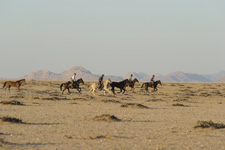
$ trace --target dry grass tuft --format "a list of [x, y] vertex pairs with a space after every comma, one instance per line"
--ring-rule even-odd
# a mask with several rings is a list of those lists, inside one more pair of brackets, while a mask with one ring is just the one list
[[172, 106], [186, 106], [180, 103], [174, 103], [176, 104], [172, 104]]
[[97, 116], [91, 120], [98, 121], [110, 121], [117, 122], [122, 120], [120, 119], [119, 119], [113, 115], [105, 114], [104, 114], [100, 116]]
[[141, 104], [129, 103], [127, 104], [121, 105], [121, 107], [126, 107], [139, 108], [150, 108]]
[[8, 142], [6, 142], [6, 140], [5, 142], [3, 138], [0, 138], [0, 147]]
[[11, 117], [7, 117], [9, 116], [5, 117], [1, 117], [0, 120], [3, 122], [18, 123], [25, 123], [23, 122], [22, 121], [22, 120], [17, 118]]
[[1, 101], [0, 104], [9, 105], [24, 105], [24, 104], [18, 101], [14, 100], [10, 101]]
[[103, 135], [100, 135], [96, 136], [90, 136], [90, 139], [114, 139], [119, 138], [121, 137], [115, 136]]
[[42, 98], [42, 100], [67, 100], [67, 98], [65, 97], [49, 97], [45, 98]]
[[210, 120], [211, 121], [199, 121], [198, 120], [197, 125], [194, 126], [194, 128], [212, 128], [216, 129], [225, 128], [225, 125], [221, 123], [214, 123]]
[[122, 103], [120, 101], [114, 100], [102, 100], [102, 102], [107, 103]]
[[9, 98], [24, 98], [24, 96], [22, 95], [18, 95], [14, 96], [10, 96]]

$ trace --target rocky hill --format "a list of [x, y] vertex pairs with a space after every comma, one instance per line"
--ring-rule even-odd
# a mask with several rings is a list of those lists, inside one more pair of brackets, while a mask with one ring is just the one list
[[217, 81], [220, 83], [225, 83], [225, 77], [224, 77], [219, 80]]
[[[73, 74], [76, 73], [77, 79], [80, 78], [84, 79], [82, 80], [92, 81], [96, 81], [101, 76], [99, 75], [93, 74], [88, 70], [82, 67], [78, 66], [75, 66], [73, 67], [67, 71], [64, 72], [60, 74], [53, 73], [46, 70], [41, 70], [35, 71], [29, 74], [22, 77], [20, 78], [24, 78], [30, 80], [66, 80], [66, 81], [70, 80]], [[123, 80], [123, 78], [118, 76], [105, 76], [105, 78], [109, 78], [114, 81], [118, 81]]]
[[212, 82], [211, 80], [206, 78], [202, 75], [189, 73], [178, 72], [174, 72], [164, 76], [163, 75], [161, 80], [163, 81], [178, 82]]
[[205, 77], [211, 80], [211, 81], [216, 82], [220, 80], [225, 77], [225, 71], [221, 71], [221, 72], [214, 74], [208, 75], [204, 75], [204, 77]]
[[[43, 70], [35, 71], [25, 76], [21, 77], [30, 80], [66, 80], [66, 81], [70, 80], [72, 75], [76, 72], [77, 76], [77, 78], [82, 78], [87, 81], [97, 81], [100, 76], [101, 75], [95, 74], [94, 74], [90, 71], [80, 66], [75, 66], [70, 69], [60, 74], [58, 74], [45, 70]], [[155, 80], [160, 80], [164, 82], [224, 82], [225, 75], [225, 71], [216, 74], [208, 75], [204, 75], [188, 73], [180, 72], [174, 72], [166, 75], [156, 74]], [[129, 78], [131, 73], [134, 75], [133, 78], [137, 78], [140, 81], [150, 81], [152, 74], [150, 75], [143, 73], [130, 72], [123, 76], [112, 76], [114, 75], [107, 76], [106, 74], [105, 78], [109, 78], [113, 81], [120, 81]]]

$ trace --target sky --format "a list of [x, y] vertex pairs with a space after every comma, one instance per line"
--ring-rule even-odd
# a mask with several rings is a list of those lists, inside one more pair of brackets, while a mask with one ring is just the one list
[[0, 78], [18, 78], [28, 74], [36, 70], [48, 70], [55, 73], [61, 73], [68, 70], [74, 66], [81, 66], [95, 74], [117, 75], [121, 76], [129, 72], [142, 72], [150, 75], [154, 73], [167, 74], [173, 72], [180, 71], [189, 73], [208, 74], [213, 74], [225, 70], [225, 0], [109, 0], [4, 0], [0, 0]]

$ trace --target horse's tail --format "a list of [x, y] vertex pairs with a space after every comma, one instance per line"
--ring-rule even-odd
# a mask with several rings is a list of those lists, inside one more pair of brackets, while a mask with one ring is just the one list
[[3, 90], [5, 86], [7, 82], [7, 81], [6, 81], [3, 86]]
[[61, 84], [60, 87], [60, 91], [62, 91], [63, 84]]
[[141, 87], [142, 89], [144, 85], [144, 82]]

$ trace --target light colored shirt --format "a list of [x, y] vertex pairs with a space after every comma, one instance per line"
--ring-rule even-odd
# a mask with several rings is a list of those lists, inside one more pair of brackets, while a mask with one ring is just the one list
[[73, 75], [71, 79], [75, 81], [76, 81], [76, 75]]
[[129, 80], [131, 81], [132, 80], [132, 76], [130, 76]]

